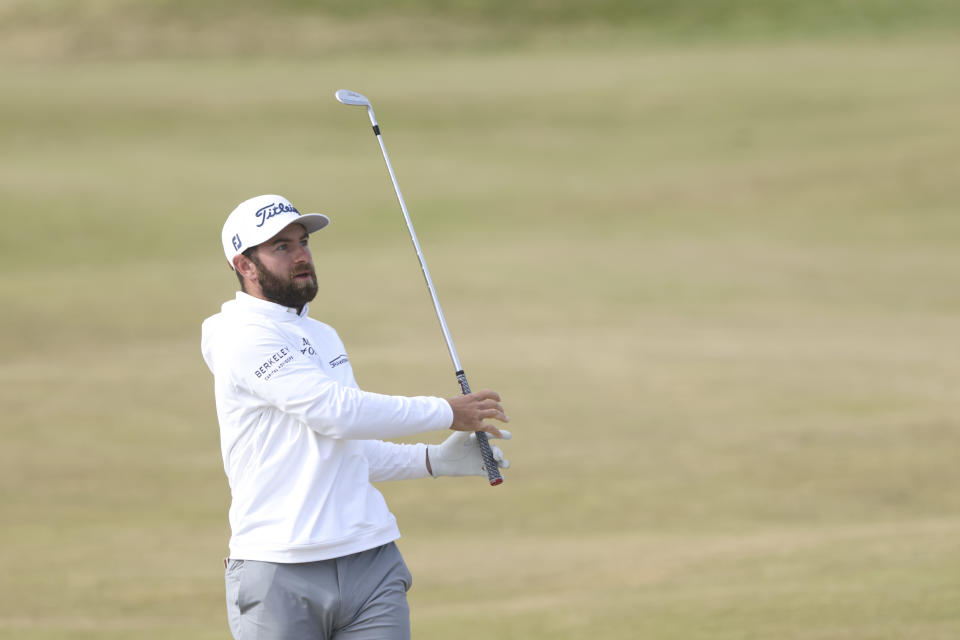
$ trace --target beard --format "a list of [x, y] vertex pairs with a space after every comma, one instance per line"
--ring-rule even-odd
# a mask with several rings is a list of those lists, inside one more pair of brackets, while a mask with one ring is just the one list
[[[287, 307], [300, 309], [307, 303], [314, 299], [318, 292], [318, 283], [313, 265], [309, 264], [298, 267], [290, 272], [285, 279], [270, 272], [255, 256], [251, 258], [257, 268], [259, 283], [264, 297], [277, 304]], [[308, 274], [310, 278], [294, 278], [301, 274]]]

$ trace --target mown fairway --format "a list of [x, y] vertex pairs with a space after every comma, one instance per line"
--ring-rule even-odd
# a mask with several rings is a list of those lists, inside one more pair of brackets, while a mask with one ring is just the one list
[[516, 438], [505, 447], [514, 464], [498, 490], [476, 480], [419, 481], [382, 486], [405, 534], [400, 543], [416, 579], [411, 598], [415, 638], [943, 639], [960, 637], [959, 286], [960, 45], [945, 37], [640, 46], [621, 38], [524, 47], [321, 56], [175, 58], [6, 63], [0, 69], [0, 299], [3, 305], [0, 371], [0, 638], [226, 638], [221, 559], [226, 552], [228, 492], [221, 465], [211, 379], [199, 354], [199, 323], [236, 290], [218, 245], [221, 221], [238, 201], [259, 193], [284, 193], [303, 210], [327, 212], [334, 223], [311, 241], [322, 288], [311, 313], [340, 329], [362, 387], [388, 393], [454, 395], [455, 380], [380, 154], [363, 110], [338, 105], [333, 90], [352, 88], [371, 96], [463, 362], [475, 388], [496, 387], [505, 399]]

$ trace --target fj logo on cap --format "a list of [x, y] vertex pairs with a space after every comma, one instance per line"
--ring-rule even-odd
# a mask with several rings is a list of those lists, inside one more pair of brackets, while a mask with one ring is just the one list
[[255, 215], [259, 220], [257, 227], [262, 227], [266, 221], [278, 214], [288, 212], [293, 212], [299, 214], [299, 211], [292, 206], [293, 205], [282, 203], [272, 203], [261, 208], [256, 211]]
[[242, 244], [240, 239], [239, 234], [237, 234], [233, 236], [232, 241], [233, 246], [235, 250], [239, 250], [241, 248]]

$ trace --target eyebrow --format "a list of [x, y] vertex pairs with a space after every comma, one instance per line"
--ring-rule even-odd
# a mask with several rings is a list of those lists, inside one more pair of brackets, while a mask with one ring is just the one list
[[295, 240], [304, 240], [309, 238], [309, 234], [305, 232], [299, 238], [295, 238], [291, 236], [285, 237], [277, 237], [268, 243], [272, 246], [274, 246], [280, 243], [289, 242]]

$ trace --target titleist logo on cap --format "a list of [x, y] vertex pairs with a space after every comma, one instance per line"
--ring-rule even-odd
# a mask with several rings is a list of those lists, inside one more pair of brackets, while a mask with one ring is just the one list
[[259, 220], [257, 227], [262, 227], [266, 221], [278, 214], [286, 212], [293, 212], [299, 214], [299, 211], [291, 205], [281, 202], [279, 203], [272, 203], [261, 208], [256, 211], [255, 215]]

